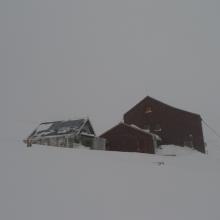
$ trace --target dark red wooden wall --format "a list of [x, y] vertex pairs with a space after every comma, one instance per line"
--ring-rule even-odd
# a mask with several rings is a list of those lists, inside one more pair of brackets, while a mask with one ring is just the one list
[[100, 136], [106, 139], [106, 150], [115, 151], [135, 152], [150, 153], [154, 154], [154, 144], [152, 135], [146, 133], [142, 131], [140, 131], [136, 129], [121, 123], [108, 131], [102, 135]]
[[191, 144], [193, 147], [201, 152], [205, 153], [205, 147], [203, 133], [202, 128], [201, 117], [197, 114], [192, 113], [175, 108], [165, 104], [150, 97], [147, 97], [139, 103], [124, 115], [124, 122], [128, 124], [134, 124], [143, 129], [149, 128], [151, 132], [159, 135], [162, 139], [162, 144], [173, 144], [183, 146], [186, 144]]

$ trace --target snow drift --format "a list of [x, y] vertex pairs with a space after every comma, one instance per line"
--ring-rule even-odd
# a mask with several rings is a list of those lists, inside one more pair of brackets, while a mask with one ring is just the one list
[[6, 142], [1, 142], [0, 155], [0, 173], [1, 177], [0, 192], [0, 215], [3, 220], [37, 220], [41, 219], [52, 220], [68, 219], [87, 220], [147, 220], [180, 220], [191, 219], [195, 220], [220, 219], [219, 205], [220, 201], [220, 177], [219, 172], [220, 160], [197, 152], [189, 153], [181, 156], [171, 157], [133, 153], [94, 151], [79, 149], [71, 149], [42, 146], [35, 146], [27, 149], [24, 144], [17, 142]]

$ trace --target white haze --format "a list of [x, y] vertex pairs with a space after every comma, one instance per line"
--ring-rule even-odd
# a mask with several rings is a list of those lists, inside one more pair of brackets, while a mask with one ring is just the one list
[[0, 179], [0, 218], [6, 220], [64, 219], [125, 220], [159, 219], [180, 220], [185, 219], [216, 220], [220, 219], [219, 209], [220, 199], [219, 187], [220, 183], [219, 173], [220, 141], [204, 126], [209, 155], [204, 155], [197, 152], [182, 155], [178, 157], [167, 157], [134, 153], [104, 152], [34, 146], [29, 149], [21, 142], [40, 122], [89, 116], [97, 133], [100, 134], [121, 120], [124, 112], [148, 95], [176, 107], [201, 114], [213, 128], [220, 132], [220, 106], [219, 102], [220, 62], [220, 30], [219, 26], [220, 16], [220, 1], [216, 0], [93, 0], [0, 0]]
[[[201, 114], [216, 129], [220, 132], [219, 101], [220, 39], [219, 23], [220, 19], [220, 2], [216, 0], [207, 1], [203, 0], [168, 1], [118, 0], [79, 0], [72, 1], [66, 0], [61, 1], [55, 0], [19, 0], [2, 0], [0, 4], [0, 28], [1, 32], [0, 45], [0, 63], [1, 133], [1, 139], [22, 139], [41, 121], [64, 119], [86, 116], [90, 117], [98, 134], [119, 122], [122, 118], [123, 113], [147, 95], [154, 97], [171, 105]], [[208, 130], [206, 136], [206, 141], [218, 141]]]

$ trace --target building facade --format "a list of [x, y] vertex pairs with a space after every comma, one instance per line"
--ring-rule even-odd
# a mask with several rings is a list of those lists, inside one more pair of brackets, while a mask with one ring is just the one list
[[205, 153], [205, 146], [202, 127], [202, 120], [200, 115], [182, 110], [173, 107], [159, 101], [148, 96], [124, 114], [124, 122], [127, 124], [133, 124], [152, 133], [157, 134], [161, 139], [161, 144], [166, 145], [172, 144], [182, 146], [188, 146], [194, 148], [203, 153]]
[[159, 140], [157, 135], [154, 135], [137, 127], [132, 125], [128, 125], [124, 123], [119, 123], [119, 124], [107, 131], [103, 134], [100, 136], [105, 139], [106, 139], [106, 150], [115, 151], [136, 152], [147, 153], [154, 154], [157, 146], [157, 143]]
[[63, 121], [48, 122], [42, 123], [32, 132], [24, 142], [30, 147], [33, 144], [61, 147], [67, 147], [72, 148], [76, 147], [83, 146], [90, 148], [90, 149], [105, 150], [105, 139], [96, 136], [96, 135], [89, 119], [88, 118], [82, 119]]

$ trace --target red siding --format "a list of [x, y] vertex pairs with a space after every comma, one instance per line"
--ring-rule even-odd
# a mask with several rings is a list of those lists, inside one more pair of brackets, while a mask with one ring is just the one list
[[116, 151], [135, 152], [150, 153], [154, 154], [154, 146], [153, 139], [152, 135], [143, 132], [131, 127], [121, 123], [115, 127], [108, 131], [102, 135], [100, 136], [107, 140], [106, 144], [106, 148], [107, 150]]
[[[139, 103], [124, 115], [124, 119], [125, 123], [130, 124], [134, 124], [141, 128], [145, 128], [148, 124], [151, 132], [159, 135], [162, 139], [162, 144], [173, 144], [183, 146], [187, 142], [192, 142], [192, 146], [198, 150], [204, 153], [205, 151], [204, 141], [201, 121], [201, 117], [199, 115], [181, 110], [175, 108], [167, 105], [149, 97], [147, 97]], [[146, 113], [145, 110], [150, 107], [151, 112]], [[156, 131], [156, 129], [159, 124], [161, 131]]]

